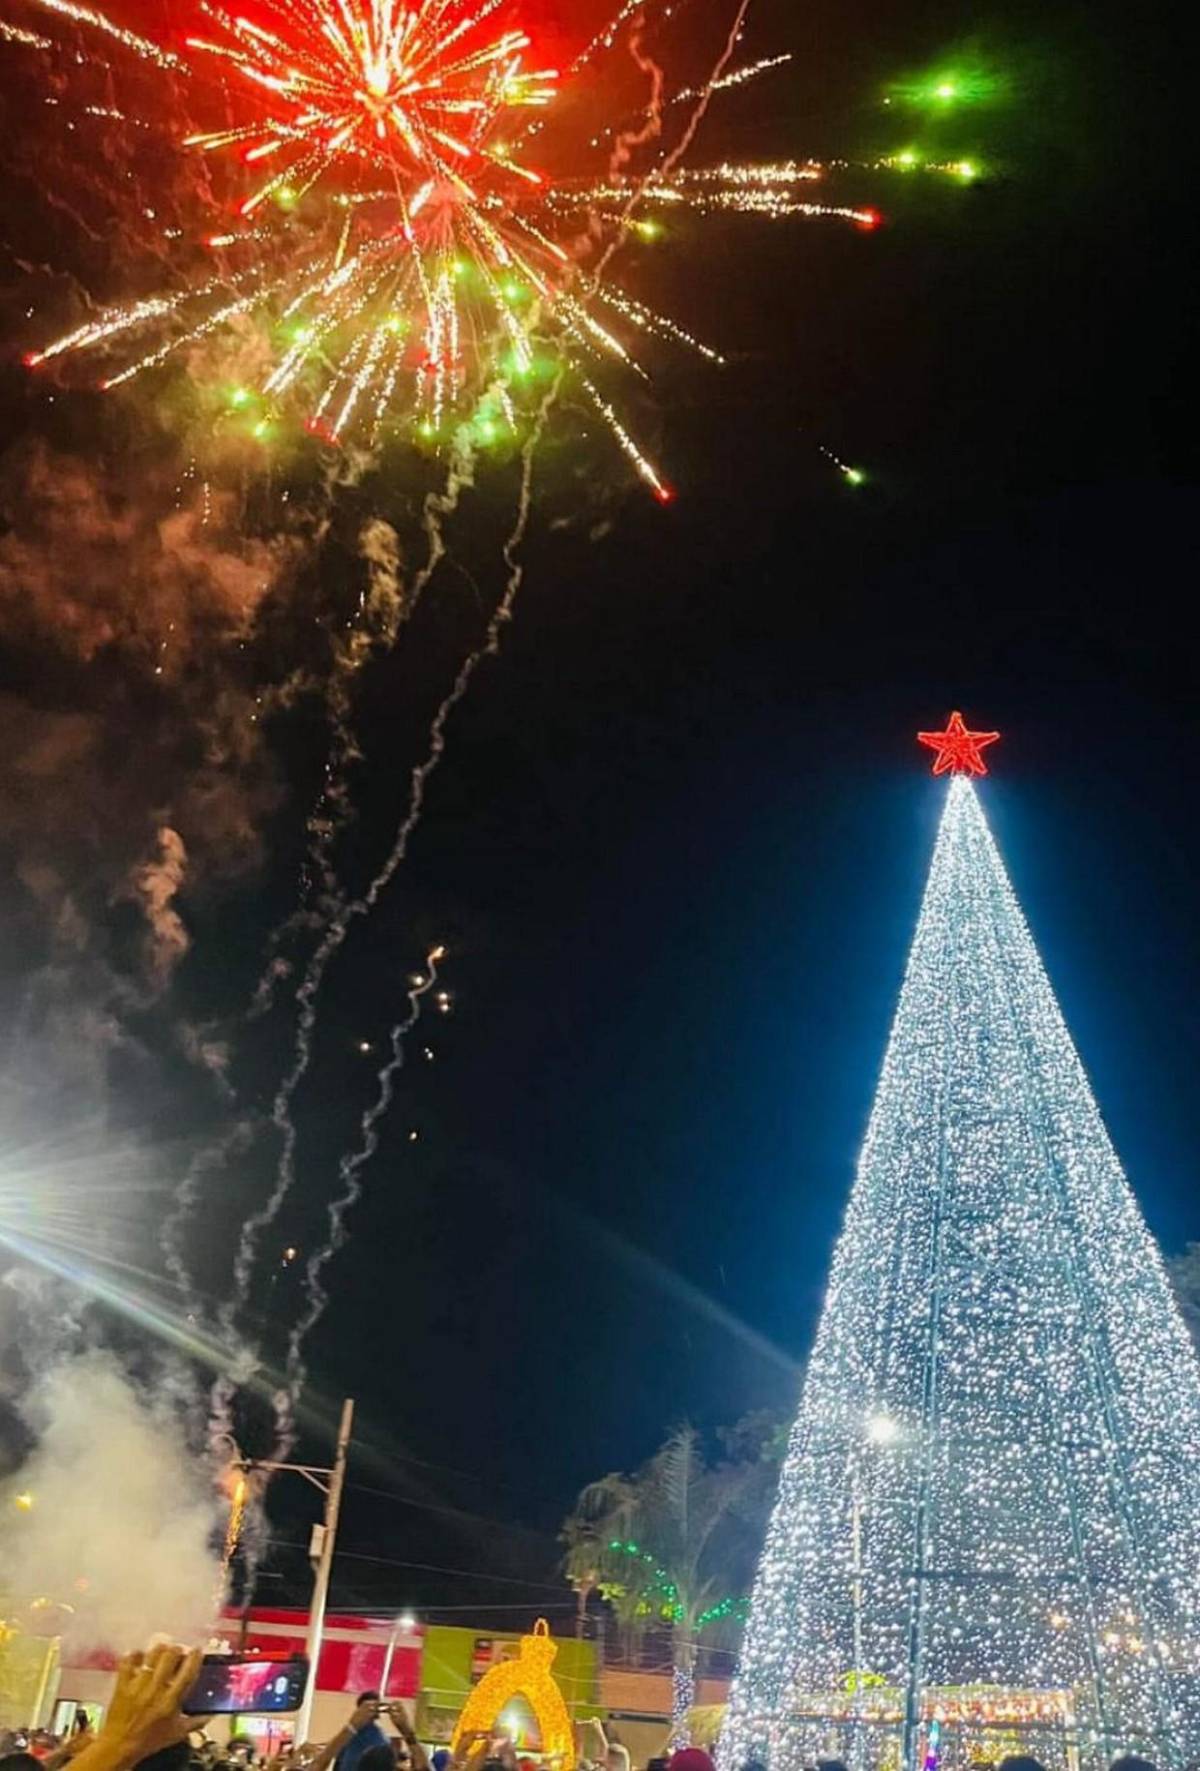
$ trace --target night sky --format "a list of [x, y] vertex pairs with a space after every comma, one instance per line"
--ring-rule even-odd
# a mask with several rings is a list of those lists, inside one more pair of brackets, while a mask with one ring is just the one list
[[[715, 1429], [753, 1408], [790, 1409], [873, 1092], [943, 796], [912, 736], [960, 706], [971, 724], [1001, 729], [984, 804], [1118, 1148], [1154, 1231], [1170, 1253], [1200, 1234], [1194, 1155], [1200, 1136], [1200, 936], [1195, 911], [1200, 729], [1191, 625], [1197, 514], [1191, 362], [1194, 198], [1179, 160], [1182, 73], [1162, 20], [1120, 7], [760, 0], [746, 51], [794, 50], [792, 66], [721, 107], [698, 155], [873, 154], [919, 139], [989, 166], [975, 185], [859, 171], [838, 187], [887, 217], [870, 233], [826, 223], [682, 222], [629, 262], [636, 289], [731, 355], [724, 373], [672, 357], [634, 409], [679, 495], [667, 510], [647, 498], [578, 410], [563, 413], [542, 455], [518, 615], [454, 721], [407, 868], [330, 972], [313, 1070], [298, 1099], [300, 1184], [265, 1250], [255, 1301], [273, 1346], [297, 1306], [281, 1248], [312, 1245], [339, 1155], [370, 1095], [373, 1059], [428, 945], [445, 940], [453, 1013], [423, 1019], [311, 1352], [307, 1452], [347, 1392], [361, 1410], [333, 1602], [555, 1613], [553, 1531], [584, 1481], [638, 1463], [681, 1418]], [[238, 1028], [268, 932], [292, 908], [306, 810], [323, 765], [323, 725], [312, 697], [269, 718], [259, 749], [198, 764], [197, 712], [227, 681], [205, 663], [202, 615], [186, 672], [156, 690], [136, 625], [87, 646], [66, 642], [44, 611], [61, 580], [122, 579], [121, 546], [53, 501], [21, 514], [35, 446], [132, 485], [153, 444], [86, 395], [33, 391], [14, 359], [29, 344], [28, 291], [68, 312], [56, 270], [116, 278], [57, 206], [12, 132], [6, 156], [4, 533], [0, 536], [0, 724], [13, 765], [0, 799], [5, 1084], [13, 1165], [65, 1168], [111, 1257], [156, 1272], [155, 1228], [190, 1152], [240, 1112], [265, 1114], [289, 1050], [285, 999], [264, 1023]], [[358, 821], [341, 853], [361, 881], [387, 850], [431, 709], [495, 600], [510, 474], [476, 494], [418, 617], [359, 684]], [[177, 900], [191, 945], [160, 990], [135, 990], [139, 919], [120, 885], [159, 818], [180, 826], [195, 860]], [[374, 507], [402, 528], [412, 477], [385, 460], [338, 496], [332, 533], [291, 572], [304, 610], [327, 611], [345, 594], [337, 538]], [[967, 58], [1001, 71], [1003, 94], [932, 127], [879, 102], [889, 83]], [[219, 1285], [242, 1210], [269, 1186], [276, 1146], [265, 1133], [250, 1158], [206, 1187], [194, 1248], [207, 1280]], [[214, 1027], [237, 1041], [231, 1104], [185, 1054], [179, 1027]], [[296, 645], [300, 616], [265, 610], [237, 694]], [[303, 1593], [302, 1557], [282, 1546], [268, 1562], [262, 1595]], [[299, 1543], [304, 1509], [279, 1492], [275, 1535]], [[18, 120], [33, 103], [10, 54], [3, 81]], [[63, 940], [65, 895], [89, 932]], [[868, 474], [846, 485], [821, 447]]]

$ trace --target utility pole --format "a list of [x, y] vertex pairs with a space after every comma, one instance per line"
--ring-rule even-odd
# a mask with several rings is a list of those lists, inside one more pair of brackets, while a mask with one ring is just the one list
[[[313, 1525], [308, 1553], [315, 1574], [305, 1652], [310, 1664], [303, 1701], [297, 1714], [294, 1738], [297, 1745], [306, 1738], [310, 1727], [336, 1534], [355, 1405], [352, 1398], [343, 1401], [333, 1466], [329, 1467], [242, 1458], [233, 1440], [231, 1467], [245, 1475], [252, 1471], [299, 1473], [325, 1497], [324, 1521]], [[242, 1615], [239, 1649], [244, 1649], [250, 1621], [250, 1603], [248, 1599]]]
[[[243, 1458], [234, 1442], [233, 1468], [247, 1475], [253, 1470], [265, 1470], [269, 1476], [286, 1469], [302, 1476], [326, 1497], [326, 1515], [319, 1525], [314, 1525], [308, 1544], [308, 1557], [313, 1567], [313, 1595], [308, 1618], [308, 1638], [303, 1646], [308, 1660], [308, 1681], [304, 1686], [304, 1701], [296, 1715], [296, 1745], [305, 1740], [313, 1718], [313, 1696], [317, 1690], [317, 1664], [320, 1658], [320, 1638], [326, 1625], [326, 1600], [329, 1595], [329, 1575], [333, 1569], [333, 1550], [338, 1532], [338, 1513], [342, 1507], [342, 1487], [345, 1480], [345, 1459], [350, 1446], [350, 1428], [354, 1422], [354, 1404], [348, 1395], [342, 1405], [342, 1421], [338, 1426], [338, 1445], [331, 1468], [313, 1463], [275, 1463], [269, 1459]], [[245, 1598], [238, 1647], [244, 1649], [250, 1628], [250, 1597]]]
[[355, 1402], [347, 1397], [343, 1403], [332, 1470], [318, 1470], [304, 1466], [296, 1466], [325, 1496], [324, 1520], [313, 1526], [310, 1542], [310, 1559], [314, 1568], [314, 1581], [306, 1646], [309, 1668], [303, 1701], [297, 1714], [294, 1737], [297, 1746], [308, 1738], [318, 1672], [326, 1608]]

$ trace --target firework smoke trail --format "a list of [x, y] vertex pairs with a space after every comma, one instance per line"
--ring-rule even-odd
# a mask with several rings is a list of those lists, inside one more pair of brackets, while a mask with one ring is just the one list
[[[276, 1184], [263, 1208], [246, 1219], [234, 1260], [232, 1296], [221, 1309], [221, 1326], [231, 1335], [236, 1314], [248, 1299], [259, 1236], [275, 1219], [294, 1182], [297, 1135], [290, 1103], [311, 1062], [311, 1037], [316, 1021], [316, 998], [328, 964], [345, 939], [352, 917], [366, 912], [359, 902], [349, 901], [332, 864], [332, 847], [351, 810], [343, 771], [360, 755], [349, 724], [349, 691], [337, 717], [322, 799], [335, 799], [341, 817], [324, 821], [306, 858], [319, 866], [327, 896], [325, 934], [311, 957], [296, 997], [299, 1009], [293, 1065], [276, 1092], [271, 1118], [283, 1141]], [[443, 519], [456, 511], [462, 491], [473, 484], [474, 455], [464, 427], [458, 434], [442, 491], [430, 491], [424, 500], [422, 524], [428, 543], [426, 560], [411, 582], [388, 643], [393, 644], [399, 629], [411, 616], [446, 552]], [[293, 915], [272, 935], [269, 959], [256, 987], [250, 1010], [251, 1019], [270, 1008], [275, 986], [290, 968], [273, 950], [297, 920]], [[277, 1395], [277, 1446], [290, 1441], [293, 1399], [283, 1402]], [[306, 1284], [317, 1284], [328, 1254], [314, 1266], [315, 1256], [309, 1260]], [[540, 414], [534, 432], [539, 441], [546, 417]]]
[[229, 1462], [231, 1454], [237, 1457], [237, 1444], [234, 1434], [233, 1403], [236, 1392], [235, 1382], [229, 1374], [222, 1374], [215, 1380], [210, 1396], [210, 1407], [207, 1431], [207, 1443], [210, 1456], [224, 1464]]
[[210, 1457], [222, 1464], [228, 1464], [231, 1454], [237, 1457], [237, 1444], [234, 1434], [233, 1406], [237, 1388], [236, 1381], [229, 1372], [220, 1372], [214, 1380], [210, 1393], [206, 1438]]
[[424, 971], [408, 990], [409, 1013], [391, 1028], [389, 1056], [378, 1072], [376, 1099], [361, 1113], [359, 1146], [341, 1157], [337, 1171], [343, 1190], [328, 1203], [328, 1233], [326, 1241], [307, 1261], [305, 1275], [306, 1309], [295, 1325], [289, 1338], [286, 1363], [288, 1392], [293, 1410], [307, 1374], [302, 1358], [303, 1344], [325, 1311], [330, 1298], [322, 1279], [324, 1268], [345, 1243], [348, 1233], [346, 1226], [347, 1215], [360, 1198], [363, 1188], [361, 1173], [378, 1148], [380, 1124], [393, 1100], [395, 1078], [404, 1064], [406, 1039], [419, 1020], [424, 998], [437, 984], [439, 963], [445, 955], [444, 947], [436, 946], [427, 954]]
[[[659, 138], [662, 130], [665, 76], [662, 69], [643, 49], [644, 12], [640, 6], [633, 8], [634, 20], [630, 33], [629, 48], [631, 57], [638, 69], [649, 76], [650, 92], [643, 110], [643, 122], [615, 134], [608, 164], [609, 181], [617, 180], [632, 157], [634, 149]], [[578, 244], [582, 246], [586, 241], [599, 242], [604, 238], [604, 222], [598, 210], [593, 206], [589, 211], [586, 233]], [[602, 258], [596, 271], [587, 281], [592, 294], [598, 293], [600, 277], [619, 236], [615, 236], [613, 244]], [[632, 208], [632, 202], [621, 216], [622, 223], [627, 220]], [[629, 9], [624, 8], [618, 18], [623, 19]]]
[[355, 920], [369, 916], [407, 855], [408, 846], [422, 816], [426, 789], [444, 754], [446, 726], [454, 710], [464, 698], [480, 665], [499, 651], [501, 633], [510, 617], [525, 571], [515, 554], [527, 531], [531, 501], [534, 457], [561, 387], [564, 369], [561, 363], [542, 400], [521, 451], [521, 479], [515, 521], [501, 552], [509, 576], [482, 641], [463, 661], [452, 686], [433, 716], [425, 758], [412, 770], [408, 808], [390, 853], [363, 895], [339, 907], [311, 958], [295, 997], [299, 1005], [292, 1064], [276, 1092], [271, 1117], [283, 1140], [275, 1184], [265, 1204], [245, 1221], [234, 1260], [234, 1293], [223, 1308], [222, 1320], [228, 1327], [248, 1296], [261, 1234], [276, 1218], [295, 1181], [296, 1130], [290, 1109], [295, 1092], [310, 1066], [320, 992], [328, 966], [345, 941]]
[[[654, 182], [668, 178], [690, 147], [701, 124], [714, 94], [719, 87], [733, 57], [752, 1], [740, 0], [724, 47], [709, 77], [697, 91], [697, 100], [679, 140], [663, 159], [635, 181], [620, 217], [622, 223], [627, 222], [648, 188]], [[613, 235], [595, 267], [590, 274], [594, 282], [599, 283], [613, 257], [623, 242], [623, 227]]]
[[[371, 651], [371, 641], [366, 635], [355, 635], [347, 647], [336, 652], [325, 698], [330, 725], [330, 743], [321, 790], [307, 821], [310, 840], [302, 871], [301, 906], [296, 918], [304, 921], [304, 902], [314, 889], [324, 894], [327, 900], [337, 901], [342, 895], [333, 858], [336, 839], [351, 817], [353, 808], [349, 790], [349, 771], [362, 755], [352, 726], [353, 686]], [[280, 933], [286, 933], [294, 924], [290, 918]]]
[[467, 440], [465, 431], [461, 431], [452, 453], [445, 486], [441, 493], [428, 492], [423, 505], [422, 526], [428, 542], [428, 549], [425, 563], [415, 577], [410, 588], [407, 614], [411, 614], [446, 553], [442, 520], [456, 512], [462, 490], [472, 487], [475, 455]]
[[[329, 963], [342, 946], [355, 919], [369, 915], [406, 856], [409, 843], [422, 815], [426, 787], [445, 750], [445, 726], [483, 660], [499, 651], [499, 637], [520, 587], [524, 569], [513, 555], [527, 531], [534, 454], [558, 395], [565, 367], [561, 363], [522, 449], [522, 480], [516, 521], [502, 552], [510, 575], [483, 642], [464, 662], [452, 688], [434, 715], [426, 758], [413, 769], [409, 807], [388, 857], [363, 896], [339, 906], [311, 957], [295, 997], [299, 1006], [292, 1063], [273, 1100], [272, 1121], [283, 1140], [275, 1185], [263, 1206], [246, 1219], [235, 1257], [233, 1295], [224, 1309], [228, 1325], [248, 1296], [261, 1234], [276, 1218], [295, 1181], [295, 1155], [298, 1136], [291, 1112], [291, 1102], [310, 1065], [319, 996]], [[724, 47], [697, 100], [678, 144], [635, 185], [625, 209], [630, 214], [650, 180], [667, 176], [692, 143], [716, 86], [731, 62], [751, 1], [741, 0]], [[422, 582], [427, 583], [445, 549], [439, 524], [430, 532], [430, 552]], [[593, 274], [598, 279], [622, 239], [619, 233], [607, 248]], [[659, 481], [653, 482], [660, 497], [671, 496]], [[632, 443], [621, 445], [636, 460]]]
[[225, 1168], [231, 1159], [246, 1152], [253, 1140], [254, 1128], [248, 1120], [243, 1119], [236, 1122], [221, 1138], [209, 1143], [194, 1154], [174, 1195], [173, 1207], [161, 1226], [159, 1240], [166, 1270], [177, 1285], [185, 1314], [192, 1315], [199, 1307], [200, 1301], [193, 1286], [190, 1270], [184, 1256], [184, 1226], [199, 1200], [206, 1177]]
[[[333, 860], [334, 844], [353, 812], [347, 777], [349, 768], [362, 757], [351, 724], [353, 683], [370, 649], [369, 641], [336, 677], [329, 698], [333, 737], [326, 782], [310, 823], [317, 833], [307, 858], [317, 866], [329, 908], [336, 909], [344, 903], [346, 895]], [[473, 485], [474, 453], [461, 431], [453, 448], [443, 491], [428, 491], [422, 505], [422, 527], [428, 543], [426, 560], [408, 587], [385, 642], [390, 651], [402, 626], [407, 624], [446, 552], [442, 520], [457, 511], [462, 490]], [[321, 804], [331, 804], [334, 816], [321, 818]]]
[[[357, 753], [349, 723], [350, 697], [345, 676], [339, 672], [333, 686], [333, 790], [326, 791], [333, 814], [314, 834], [314, 864], [335, 912], [310, 959], [296, 997], [299, 1007], [294, 1062], [273, 1100], [272, 1121], [284, 1138], [276, 1184], [263, 1209], [247, 1219], [234, 1261], [234, 1296], [220, 1314], [227, 1331], [248, 1295], [261, 1231], [273, 1221], [295, 1179], [296, 1130], [291, 1120], [291, 1102], [311, 1060], [310, 1043], [316, 1020], [316, 1002], [327, 965], [344, 940], [354, 918], [368, 914], [402, 860], [421, 813], [426, 780], [442, 754], [445, 720], [464, 693], [480, 660], [495, 648], [498, 625], [482, 652], [471, 655], [433, 722], [429, 756], [413, 775], [413, 797], [392, 854], [364, 897], [347, 903], [332, 863], [336, 834], [348, 812], [348, 799], [337, 796], [339, 781]], [[427, 495], [422, 521], [429, 545], [427, 559], [411, 588], [408, 613], [446, 552], [441, 520], [456, 509], [461, 485], [470, 483], [471, 455], [464, 440], [461, 461], [452, 459], [444, 491]], [[742, 0], [722, 54], [703, 88], [681, 140], [659, 165], [631, 184], [624, 213], [627, 218], [654, 179], [664, 179], [690, 146], [714, 91], [726, 75], [750, 2]], [[652, 81], [643, 127], [617, 139], [613, 164], [626, 164], [630, 148], [660, 135], [664, 85], [661, 70], [642, 51], [642, 24], [636, 19], [631, 35], [630, 54]], [[175, 71], [180, 63], [167, 51], [161, 60], [154, 45], [121, 31], [99, 15], [64, 0], [40, 0], [46, 9], [107, 31], [141, 55]], [[660, 495], [669, 497], [606, 402], [587, 384], [593, 402], [608, 420], [624, 452]], [[160, 362], [187, 340], [174, 339], [106, 383], [117, 386], [142, 368]], [[204, 336], [255, 297], [246, 296], [203, 321], [187, 338]], [[503, 609], [521, 581], [509, 540], [504, 555], [511, 578], [496, 617], [506, 619]], [[620, 23], [635, 16], [642, 8], [625, 3], [609, 32], [587, 48], [610, 47]], [[273, 956], [256, 999], [269, 1000], [271, 983], [280, 975], [282, 962]], [[525, 449], [529, 452], [541, 434], [555, 398], [547, 396]], [[593, 284], [622, 238], [618, 232], [587, 279]], [[40, 355], [46, 356], [76, 345], [75, 334]], [[108, 320], [98, 336], [94, 326], [84, 329], [88, 345], [108, 333]], [[119, 321], [119, 330], [142, 317], [136, 306]], [[523, 485], [527, 490], [533, 455], [524, 451]], [[528, 510], [520, 510], [514, 536], [524, 534]], [[185, 1176], [185, 1214], [191, 1199], [191, 1184]], [[276, 286], [268, 282], [253, 293], [260, 297]], [[344, 272], [337, 272], [337, 289], [341, 289]], [[271, 180], [259, 196], [276, 188]], [[363, 360], [373, 362], [369, 346]], [[211, 137], [214, 146], [225, 138]]]
[[[292, 964], [279, 950], [292, 935], [306, 927], [318, 927], [346, 896], [333, 860], [336, 842], [354, 814], [348, 773], [363, 756], [352, 724], [354, 683], [378, 639], [391, 649], [403, 616], [386, 635], [355, 634], [349, 643], [336, 649], [325, 693], [325, 708], [329, 721], [330, 735], [321, 788], [305, 822], [309, 841], [301, 865], [299, 906], [284, 917], [266, 937], [266, 956], [245, 1014], [246, 1021], [258, 1020], [274, 1006], [276, 986], [291, 973]], [[315, 908], [308, 907], [315, 891], [321, 899]]]
[[640, 18], [631, 29], [629, 46], [631, 58], [640, 71], [648, 75], [650, 80], [650, 91], [645, 108], [645, 123], [640, 129], [617, 135], [609, 166], [610, 177], [616, 176], [631, 157], [634, 149], [657, 139], [661, 135], [663, 123], [663, 96], [665, 77], [662, 67], [642, 50], [644, 20]]
[[723, 51], [700, 93], [682, 136], [658, 167], [656, 175], [661, 178], [668, 177], [691, 146], [714, 94], [718, 89], [733, 57], [751, 4], [751, 0], [741, 0]]
[[490, 620], [483, 642], [464, 660], [452, 688], [437, 710], [430, 727], [430, 744], [424, 761], [413, 769], [408, 813], [400, 827], [392, 851], [363, 896], [353, 908], [362, 916], [370, 912], [406, 857], [408, 845], [422, 814], [426, 787], [445, 750], [445, 729], [450, 715], [465, 695], [476, 672], [484, 661], [499, 654], [501, 633], [509, 620], [524, 576], [524, 565], [515, 557], [527, 531], [531, 505], [534, 456], [557, 398], [565, 371], [561, 363], [548, 390], [539, 405], [535, 419], [521, 450], [522, 471], [515, 523], [500, 552], [508, 573], [502, 596]]
[[246, 1018], [255, 1021], [273, 1007], [276, 987], [291, 971], [291, 963], [279, 954], [279, 946], [301, 926], [320, 926], [345, 904], [346, 894], [334, 861], [335, 843], [354, 813], [347, 773], [362, 756], [352, 724], [353, 689], [358, 673], [377, 643], [391, 651], [447, 551], [442, 526], [444, 518], [456, 512], [462, 491], [473, 486], [475, 455], [464, 428], [456, 434], [442, 491], [429, 490], [422, 504], [422, 528], [427, 540], [426, 560], [406, 587], [393, 586], [393, 602], [386, 624], [372, 634], [359, 633], [335, 659], [334, 671], [325, 698], [332, 729], [323, 785], [306, 823], [310, 840], [302, 866], [303, 874], [317, 881], [326, 901], [319, 912], [306, 912], [307, 886], [302, 882], [300, 907], [289, 915], [267, 936], [267, 957], [252, 995]]
[[[667, 179], [694, 139], [714, 92], [719, 89], [740, 37], [751, 0], [741, 0], [724, 47], [704, 86], [695, 89], [696, 102], [680, 140], [660, 162], [634, 181], [619, 215], [620, 224], [587, 277], [592, 293], [602, 293], [604, 273], [624, 239], [625, 225], [651, 185]], [[630, 53], [637, 66], [651, 77], [651, 90], [641, 128], [616, 133], [609, 164], [609, 178], [618, 178], [634, 147], [656, 140], [662, 133], [664, 76], [660, 67], [642, 51], [640, 19], [631, 32]], [[612, 406], [582, 371], [578, 371], [581, 383], [632, 466], [664, 504], [674, 496], [636, 444]], [[589, 233], [599, 235], [598, 217], [593, 213], [589, 223]], [[624, 18], [634, 8], [624, 8], [619, 17]]]

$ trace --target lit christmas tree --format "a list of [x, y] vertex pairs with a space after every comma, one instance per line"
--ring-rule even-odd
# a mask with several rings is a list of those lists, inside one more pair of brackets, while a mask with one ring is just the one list
[[986, 771], [981, 752], [996, 734], [971, 734], [956, 713], [945, 733], [921, 735], [951, 778], [921, 913], [760, 1566], [720, 1750], [725, 1768], [761, 1756], [773, 1771], [792, 1771], [824, 1754], [860, 1767], [966, 1767], [1028, 1750], [1049, 1766], [1094, 1771], [1120, 1751], [1140, 1751], [1166, 1767], [1200, 1758], [1200, 1371], [1156, 1249], [1122, 1171], [969, 779]]

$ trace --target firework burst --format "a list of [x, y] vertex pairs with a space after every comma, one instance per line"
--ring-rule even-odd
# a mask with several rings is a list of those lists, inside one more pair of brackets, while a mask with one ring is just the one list
[[[796, 185], [820, 177], [819, 166], [615, 175], [611, 164], [592, 177], [554, 175], [529, 162], [531, 120], [552, 104], [558, 71], [543, 65], [504, 0], [260, 0], [254, 19], [202, 3], [184, 57], [68, 0], [38, 0], [39, 5], [102, 32], [144, 61], [224, 98], [226, 126], [191, 131], [182, 143], [191, 152], [241, 158], [249, 185], [229, 223], [205, 238], [213, 269], [175, 291], [106, 310], [26, 359], [34, 368], [56, 357], [103, 350], [112, 366], [101, 386], [119, 386], [251, 319], [270, 329], [271, 358], [255, 389], [230, 390], [264, 440], [285, 411], [299, 408], [310, 431], [335, 444], [357, 434], [372, 442], [394, 426], [428, 446], [489, 443], [516, 434], [543, 378], [562, 360], [641, 478], [664, 501], [671, 494], [601, 382], [606, 366], [648, 380], [637, 353], [642, 341], [661, 337], [720, 362], [719, 352], [622, 290], [607, 274], [612, 241], [632, 229], [651, 237], [644, 203], [762, 214], [830, 216], [872, 227], [875, 213], [796, 197]], [[616, 38], [616, 26], [569, 64], [574, 79]], [[738, 84], [787, 58], [769, 58], [732, 76]], [[673, 102], [707, 92], [687, 87]]]
[[[498, 118], [515, 108], [549, 104], [557, 70], [527, 70], [523, 64], [531, 43], [524, 31], [507, 29], [494, 36], [483, 28], [501, 0], [485, 0], [473, 6], [441, 0], [410, 8], [406, 1], [300, 0], [286, 8], [269, 5], [273, 29], [206, 4], [202, 10], [223, 29], [224, 38], [188, 37], [190, 51], [230, 61], [255, 94], [269, 98], [268, 114], [229, 129], [190, 136], [184, 144], [205, 149], [239, 147], [248, 166], [270, 161], [274, 171], [240, 206], [246, 217], [287, 181], [308, 189], [330, 172], [356, 160], [406, 177], [438, 181], [456, 164], [473, 176], [500, 162], [492, 142]], [[509, 162], [503, 169], [537, 183], [538, 174]]]

